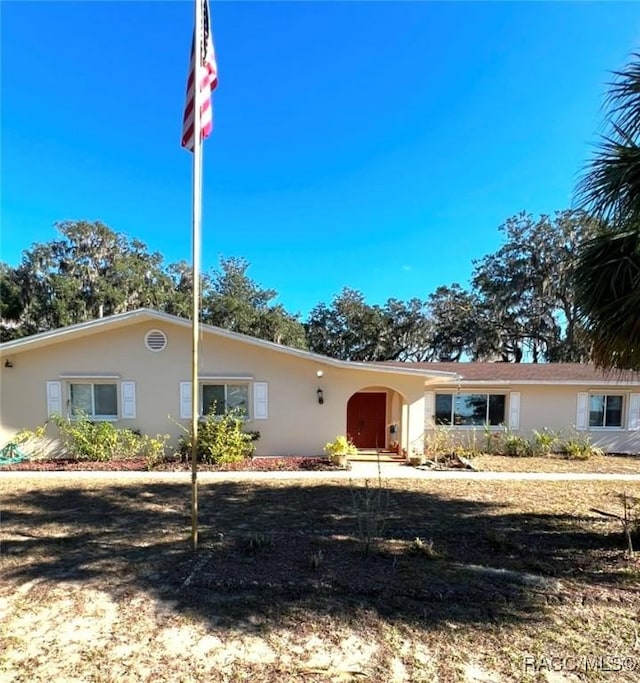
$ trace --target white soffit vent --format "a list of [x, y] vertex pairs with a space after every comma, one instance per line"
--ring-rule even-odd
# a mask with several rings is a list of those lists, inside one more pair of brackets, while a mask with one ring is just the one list
[[162, 330], [154, 329], [147, 332], [145, 336], [145, 344], [148, 349], [152, 351], [157, 352], [164, 350], [167, 344], [167, 336]]

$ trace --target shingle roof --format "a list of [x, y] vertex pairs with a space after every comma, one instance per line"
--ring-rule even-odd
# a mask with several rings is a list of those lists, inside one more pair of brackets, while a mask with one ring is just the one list
[[463, 382], [528, 382], [551, 383], [590, 382], [594, 383], [623, 382], [640, 383], [640, 373], [615, 371], [611, 372], [605, 372], [590, 364], [570, 363], [516, 363], [494, 362], [434, 362], [432, 363], [411, 363], [410, 365], [427, 370], [437, 370], [447, 372], [454, 372], [460, 375]]

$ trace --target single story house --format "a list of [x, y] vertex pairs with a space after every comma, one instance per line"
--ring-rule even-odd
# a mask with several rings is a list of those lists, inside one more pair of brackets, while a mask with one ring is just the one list
[[[503, 429], [529, 436], [534, 428], [566, 433], [576, 429], [608, 452], [640, 453], [640, 373], [605, 373], [587, 364], [441, 363], [367, 363], [342, 361], [205, 325], [200, 326], [199, 413], [236, 407], [246, 413], [247, 429], [260, 431], [256, 455], [320, 455], [326, 442], [347, 433], [360, 449], [388, 449], [396, 445], [410, 453], [422, 449], [425, 439], [445, 430], [460, 439], [481, 439], [485, 429], [498, 431]], [[149, 434], [170, 434], [175, 446], [183, 425], [188, 427], [191, 416], [191, 321], [145, 308], [0, 344], [0, 446], [21, 429], [39, 427], [54, 413], [69, 416], [80, 409], [94, 420], [105, 420]]]
[[459, 379], [455, 382], [430, 383], [425, 392], [425, 427], [427, 436], [444, 429], [468, 440], [475, 431], [475, 437], [481, 444], [483, 429], [497, 430], [506, 428], [513, 432], [529, 436], [536, 430], [548, 429], [566, 436], [576, 432], [589, 437], [592, 443], [611, 453], [640, 453], [640, 373], [614, 371], [607, 373], [589, 364], [567, 363], [416, 363], [413, 367], [458, 373]]
[[[347, 432], [360, 449], [384, 449], [396, 444], [407, 449], [424, 438], [425, 388], [436, 382], [440, 387], [456, 380], [454, 372], [409, 365], [388, 366], [378, 363], [344, 362], [206, 325], [200, 326], [199, 413], [214, 406], [217, 411], [235, 407], [246, 413], [247, 429], [261, 433], [256, 445], [256, 455], [322, 455], [324, 444]], [[26, 337], [0, 345], [0, 446], [22, 428], [34, 429], [54, 414], [69, 416], [80, 410], [95, 420], [108, 420], [120, 427], [137, 429], [146, 434], [170, 434], [176, 446], [182, 425], [189, 426], [191, 417], [191, 321], [144, 308]]]

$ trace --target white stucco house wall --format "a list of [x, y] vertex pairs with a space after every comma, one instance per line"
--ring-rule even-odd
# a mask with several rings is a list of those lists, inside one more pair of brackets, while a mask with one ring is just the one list
[[[363, 363], [342, 361], [260, 340], [207, 325], [201, 325], [198, 413], [206, 412], [214, 403], [218, 411], [235, 406], [245, 411], [247, 429], [260, 431], [256, 455], [321, 455], [326, 442], [346, 433], [362, 450], [381, 450], [398, 445], [400, 452], [420, 451], [426, 438], [444, 429], [465, 440], [480, 432], [506, 429], [527, 436], [534, 430], [547, 429], [562, 433], [577, 430], [610, 453], [640, 453], [640, 373], [605, 373], [588, 364], [430, 363]], [[170, 434], [175, 446], [183, 425], [188, 427], [191, 417], [191, 321], [144, 308], [0, 344], [0, 445], [6, 444], [17, 431], [41, 426], [53, 413], [69, 416], [80, 409], [95, 420], [105, 420], [149, 434]]]
[[[377, 363], [344, 362], [205, 325], [200, 326], [199, 413], [214, 403], [219, 410], [237, 405], [245, 411], [247, 429], [260, 431], [255, 455], [320, 455], [326, 443], [347, 432], [361, 449], [385, 449], [396, 441], [404, 449], [421, 440], [424, 432], [425, 388], [435, 381], [442, 385], [455, 379], [455, 373], [413, 366], [388, 367]], [[170, 434], [175, 445], [182, 430], [176, 422], [189, 426], [191, 415], [191, 321], [170, 315], [142, 309], [34, 335], [0, 345], [0, 443], [5, 444], [18, 430], [42, 425], [52, 414], [70, 415], [80, 409], [95, 420], [105, 420], [149, 434]]]
[[534, 430], [548, 429], [565, 435], [574, 432], [588, 436], [592, 443], [611, 453], [640, 453], [640, 373], [614, 371], [607, 373], [589, 364], [567, 363], [419, 363], [412, 367], [458, 373], [459, 378], [456, 382], [430, 383], [425, 390], [425, 430], [428, 435], [445, 428], [467, 439], [473, 431], [508, 429], [515, 433], [530, 436]]

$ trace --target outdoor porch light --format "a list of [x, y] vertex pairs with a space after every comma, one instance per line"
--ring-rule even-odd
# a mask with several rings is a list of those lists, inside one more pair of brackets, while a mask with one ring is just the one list
[[[316, 391], [318, 403], [321, 405], [324, 403], [323, 390], [321, 387], [318, 387]], [[322, 369], [317, 369], [316, 374], [317, 378], [320, 379], [322, 378], [324, 373]]]
[[13, 367], [13, 363], [11, 360], [7, 359], [6, 358], [4, 365], [7, 368], [11, 368]]

